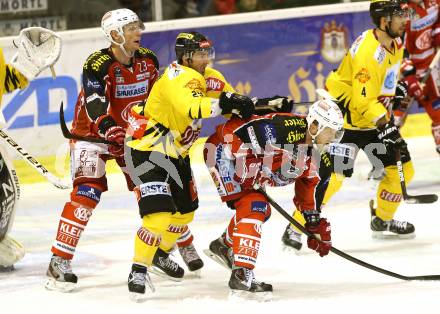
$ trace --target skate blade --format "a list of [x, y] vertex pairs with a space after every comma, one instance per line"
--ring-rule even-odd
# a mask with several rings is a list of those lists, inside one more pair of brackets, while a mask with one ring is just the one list
[[416, 236], [415, 232], [408, 234], [398, 234], [392, 233], [385, 231], [372, 231], [372, 237], [373, 239], [382, 240], [396, 240], [401, 239], [405, 240], [414, 239]]
[[147, 299], [147, 298], [146, 294], [139, 293], [133, 292], [129, 292], [129, 299], [134, 302], [139, 303], [145, 302]]
[[193, 275], [191, 276], [195, 278], [199, 278], [203, 277], [200, 275], [202, 274], [201, 269], [198, 269], [194, 271], [190, 271], [189, 275], [190, 274]]
[[182, 278], [174, 277], [168, 275], [161, 270], [153, 266], [148, 267], [148, 273], [154, 274], [165, 279], [166, 279], [177, 282], [181, 282], [183, 280], [183, 276]]
[[63, 292], [65, 293], [70, 292], [76, 288], [77, 284], [77, 283], [66, 282], [62, 282], [58, 281], [53, 278], [49, 278], [46, 283], [45, 286], [46, 289], [52, 291], [56, 291]]
[[304, 250], [298, 249], [295, 248], [284, 244], [282, 244], [282, 251], [284, 252], [293, 253], [299, 256], [302, 255], [304, 255]]
[[204, 251], [203, 249], [204, 254], [210, 258], [218, 264], [223, 267], [229, 271], [231, 270], [231, 269], [226, 262], [217, 255], [210, 250], [209, 249], [205, 249]]
[[273, 293], [272, 291], [260, 292], [252, 292], [241, 290], [230, 290], [229, 295], [229, 300], [234, 301], [232, 300], [241, 301], [246, 300], [262, 302], [268, 302], [273, 300]]

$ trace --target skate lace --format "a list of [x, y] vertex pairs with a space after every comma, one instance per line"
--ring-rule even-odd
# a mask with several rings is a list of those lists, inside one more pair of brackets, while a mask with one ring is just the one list
[[164, 258], [160, 257], [159, 260], [160, 265], [164, 268], [172, 269], [173, 271], [177, 271], [179, 267], [179, 265], [169, 258]]
[[406, 221], [402, 221], [392, 220], [390, 224], [390, 228], [394, 228], [393, 227], [397, 229], [398, 230], [405, 230], [407, 226], [407, 222]]
[[257, 283], [257, 281], [255, 279], [253, 272], [253, 270], [245, 268], [243, 268], [244, 273], [245, 281], [246, 286], [251, 287], [252, 282], [253, 283]]
[[136, 272], [132, 272], [131, 275], [131, 279], [130, 277], [129, 283], [132, 282], [133, 284], [140, 285], [145, 285], [146, 279], [146, 274], [144, 273]]
[[55, 260], [54, 266], [63, 274], [72, 273], [71, 261], [66, 259], [59, 258]]

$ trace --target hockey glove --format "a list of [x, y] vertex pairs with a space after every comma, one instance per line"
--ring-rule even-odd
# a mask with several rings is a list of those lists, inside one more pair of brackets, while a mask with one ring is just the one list
[[392, 109], [395, 110], [406, 110], [408, 106], [408, 87], [405, 81], [404, 80], [400, 80], [397, 84], [394, 98], [393, 99], [393, 104]]
[[262, 164], [261, 159], [253, 157], [243, 157], [241, 158], [237, 158], [236, 163], [236, 171], [234, 175], [234, 180], [241, 185], [242, 189], [246, 190], [253, 189], [255, 183], [260, 183], [261, 175], [261, 168]]
[[289, 113], [293, 110], [294, 101], [286, 97], [280, 96], [277, 95], [269, 98], [265, 98], [257, 99], [255, 103], [255, 113], [261, 115], [270, 113], [279, 112]]
[[309, 248], [316, 251], [322, 257], [328, 254], [330, 250], [332, 245], [331, 240], [331, 226], [329, 222], [324, 218], [320, 218], [319, 212], [315, 211], [309, 212], [303, 212], [303, 215], [306, 221], [305, 227], [310, 233], [314, 234], [315, 238], [309, 236], [307, 242]]
[[408, 87], [407, 92], [409, 96], [416, 98], [417, 101], [423, 100], [424, 96], [423, 95], [423, 89], [419, 81], [416, 76], [415, 74], [404, 77], [404, 80]]
[[388, 123], [378, 129], [378, 138], [386, 147], [388, 151], [405, 150], [408, 146], [401, 136], [398, 127], [395, 125], [393, 117]]
[[239, 115], [241, 118], [246, 119], [250, 118], [254, 111], [254, 103], [249, 97], [235, 93], [226, 92], [222, 92], [219, 99], [219, 105], [222, 110], [221, 114], [228, 114], [233, 113]]
[[108, 129], [105, 134], [105, 139], [112, 142], [114, 142], [117, 144], [109, 144], [108, 146], [108, 150], [110, 154], [116, 157], [122, 157], [124, 154], [124, 147], [125, 131], [122, 127], [118, 126], [113, 126]]

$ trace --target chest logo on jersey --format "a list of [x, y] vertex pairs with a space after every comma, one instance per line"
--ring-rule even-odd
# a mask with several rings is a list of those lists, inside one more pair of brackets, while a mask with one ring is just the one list
[[415, 42], [416, 47], [419, 49], [423, 50], [431, 48], [432, 34], [432, 30], [430, 29], [428, 29], [418, 36]]
[[199, 91], [203, 91], [203, 89], [202, 85], [200, 81], [196, 79], [192, 79], [184, 86], [192, 90]]
[[363, 68], [355, 75], [355, 79], [357, 79], [360, 83], [364, 84], [368, 81], [369, 81], [371, 77], [367, 68]]
[[116, 85], [115, 92], [115, 98], [125, 98], [136, 97], [138, 96], [147, 94], [148, 88], [148, 81], [145, 81], [133, 84], [121, 85]]
[[207, 91], [223, 91], [225, 84], [224, 82], [217, 78], [213, 77], [207, 77], [206, 80]]

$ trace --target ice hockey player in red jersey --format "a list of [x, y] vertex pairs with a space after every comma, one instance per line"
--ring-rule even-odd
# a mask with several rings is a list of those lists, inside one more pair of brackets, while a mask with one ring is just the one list
[[[101, 194], [107, 190], [107, 182], [105, 167], [107, 161], [113, 159], [121, 168], [125, 166], [123, 155], [124, 151], [124, 142], [129, 111], [134, 105], [145, 102], [153, 85], [158, 77], [158, 60], [153, 52], [140, 46], [141, 35], [144, 25], [135, 13], [128, 9], [117, 9], [106, 13], [102, 19], [101, 28], [111, 43], [110, 47], [96, 51], [89, 56], [83, 67], [82, 88], [76, 104], [72, 132], [77, 135], [100, 138], [117, 143], [109, 145], [92, 143], [84, 141], [71, 141], [71, 170], [73, 178], [73, 190], [70, 195], [70, 200], [65, 203], [59, 223], [56, 237], [51, 250], [53, 254], [47, 272], [48, 280], [45, 287], [51, 290], [71, 291], [77, 283], [77, 277], [72, 271], [71, 262], [80, 238], [93, 212], [100, 200]], [[125, 174], [128, 189], [133, 191], [134, 185], [128, 174]]]
[[305, 226], [311, 233], [319, 235], [322, 241], [308, 239], [308, 246], [323, 256], [327, 255], [331, 246], [330, 222], [320, 216], [320, 208], [315, 198], [315, 189], [320, 179], [318, 174], [321, 152], [326, 151], [326, 145], [342, 135], [343, 118], [340, 110], [336, 104], [327, 99], [315, 102], [310, 108], [307, 117], [288, 113], [274, 113], [261, 116], [254, 115], [248, 120], [233, 118], [224, 124], [217, 126], [216, 132], [208, 138], [204, 151], [205, 161], [221, 198], [235, 213], [223, 235], [210, 243], [209, 250], [204, 250], [207, 255], [224, 266], [232, 270], [229, 286], [233, 294], [268, 293], [272, 292], [272, 285], [257, 281], [254, 276], [253, 270], [256, 264], [259, 249], [263, 223], [269, 219], [271, 210], [267, 199], [254, 188], [258, 186], [283, 186], [295, 182], [295, 191], [294, 204], [302, 213], [306, 222]]
[[432, 121], [432, 133], [435, 143], [437, 152], [440, 153], [440, 73], [433, 71], [423, 87], [420, 82], [425, 76], [429, 66], [440, 46], [440, 17], [439, 13], [440, 5], [440, 0], [410, 0], [408, 4], [410, 9], [410, 19], [406, 27], [405, 40], [405, 46], [409, 56], [402, 62], [402, 73], [408, 86], [408, 94], [416, 99], [419, 105], [423, 106]]

